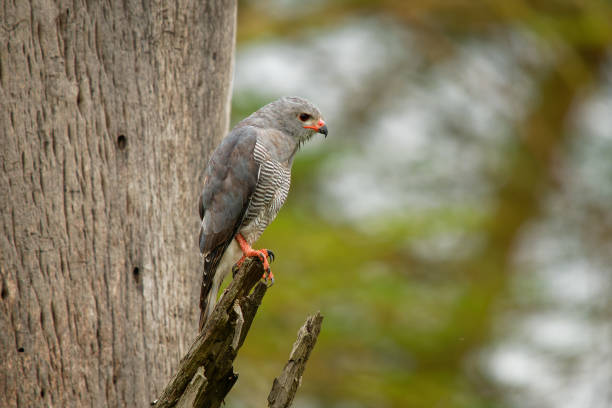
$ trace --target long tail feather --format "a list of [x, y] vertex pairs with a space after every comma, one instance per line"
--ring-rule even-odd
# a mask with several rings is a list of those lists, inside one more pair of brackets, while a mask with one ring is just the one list
[[216, 248], [204, 257], [204, 264], [201, 288], [200, 301], [200, 308], [201, 312], [199, 322], [199, 331], [202, 330], [215, 305], [218, 291], [222, 280], [222, 276], [216, 276], [218, 267], [222, 257], [228, 245], [226, 245]]

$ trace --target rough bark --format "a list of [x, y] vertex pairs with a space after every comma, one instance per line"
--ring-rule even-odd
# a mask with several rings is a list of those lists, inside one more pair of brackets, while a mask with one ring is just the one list
[[297, 339], [293, 346], [289, 359], [280, 376], [275, 379], [271, 390], [268, 397], [268, 405], [272, 408], [286, 408], [290, 407], [301, 381], [305, 366], [316, 343], [320, 331], [323, 318], [319, 312], [315, 315], [309, 316], [304, 324], [299, 330]]
[[144, 406], [160, 391], [197, 331], [197, 291], [201, 278], [197, 244], [197, 200], [208, 155], [226, 132], [234, 41], [236, 2], [219, 0], [164, 2], [125, 0], [92, 1], [4, 0], [0, 6], [0, 207], [0, 356], [0, 406]]

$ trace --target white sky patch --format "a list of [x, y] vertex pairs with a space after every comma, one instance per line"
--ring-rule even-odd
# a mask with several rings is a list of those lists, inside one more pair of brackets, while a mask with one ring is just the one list
[[546, 292], [549, 298], [565, 304], [569, 302], [573, 305], [592, 305], [594, 299], [605, 297], [610, 289], [609, 285], [601, 271], [584, 260], [576, 260], [561, 264], [555, 265], [547, 268], [542, 265], [541, 270], [545, 278], [546, 286]]
[[[432, 72], [431, 78], [410, 85], [403, 96], [397, 97], [394, 104], [364, 130], [363, 147], [350, 155], [358, 160], [338, 160], [324, 168], [325, 181], [322, 192], [328, 213], [331, 204], [336, 207], [332, 217], [354, 218], [388, 216], [388, 211], [411, 210], [420, 207], [463, 205], [473, 204], [485, 210], [488, 203], [485, 197], [492, 190], [485, 176], [486, 170], [497, 165], [502, 160], [498, 155], [500, 143], [509, 137], [508, 124], [524, 113], [528, 91], [509, 92], [508, 80], [515, 80], [518, 89], [530, 89], [527, 77], [520, 71], [512, 55], [505, 55], [489, 43], [480, 46], [468, 46], [454, 59]], [[455, 130], [446, 126], [452, 123], [464, 130], [464, 136], [456, 137]], [[366, 185], [368, 198], [362, 198]], [[357, 181], [368, 180], [368, 184]]]
[[494, 378], [498, 381], [507, 384], [512, 387], [518, 387], [529, 388], [533, 387], [550, 389], [555, 383], [551, 380], [554, 376], [555, 368], [539, 355], [530, 349], [519, 344], [509, 344], [493, 353], [488, 360], [488, 367]]
[[530, 316], [522, 322], [521, 327], [524, 336], [533, 344], [538, 348], [564, 355], [574, 355], [588, 351], [594, 345], [598, 334], [596, 329], [590, 325], [579, 315], [573, 316], [565, 311], [555, 311], [557, 312], [540, 313]]
[[438, 234], [430, 237], [412, 241], [410, 246], [413, 252], [421, 259], [433, 261], [447, 260], [459, 260], [466, 258], [483, 245], [483, 241], [480, 236], [467, 234], [463, 232], [452, 232], [446, 231], [442, 234]]
[[[609, 143], [612, 141], [612, 74], [608, 74], [607, 83], [608, 86], [600, 88], [583, 103], [578, 110], [575, 119], [578, 128], [591, 137], [599, 138]], [[609, 67], [609, 71], [612, 72], [612, 67]]]
[[301, 96], [313, 101], [322, 111], [328, 120], [341, 113], [345, 98], [356, 88], [360, 88], [365, 77], [377, 71], [399, 46], [406, 47], [408, 40], [408, 33], [392, 23], [383, 26], [379, 20], [360, 19], [344, 25], [334, 30], [319, 33], [303, 41], [277, 41], [253, 44], [238, 50], [234, 83], [236, 92], [249, 92], [276, 97], [294, 95]]

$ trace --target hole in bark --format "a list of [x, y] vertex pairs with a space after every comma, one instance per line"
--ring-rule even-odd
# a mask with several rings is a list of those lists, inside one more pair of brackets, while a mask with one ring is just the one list
[[117, 137], [117, 145], [120, 150], [124, 150], [127, 146], [127, 139], [125, 135], [122, 134]]
[[0, 296], [2, 299], [6, 299], [8, 296], [8, 291], [5, 285], [3, 283], [2, 288], [0, 291]]
[[46, 393], [44, 389], [41, 389], [40, 394], [41, 398], [44, 398]]
[[25, 351], [23, 347], [18, 347], [17, 351], [20, 353], [23, 353]]
[[140, 271], [138, 267], [135, 267], [133, 270], [133, 277], [136, 283], [139, 284], [140, 282]]

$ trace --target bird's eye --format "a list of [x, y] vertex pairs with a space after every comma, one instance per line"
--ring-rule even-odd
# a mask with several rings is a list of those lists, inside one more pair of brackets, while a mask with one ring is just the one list
[[311, 118], [311, 115], [310, 115], [306, 113], [302, 113], [299, 115], [299, 119], [304, 122]]

